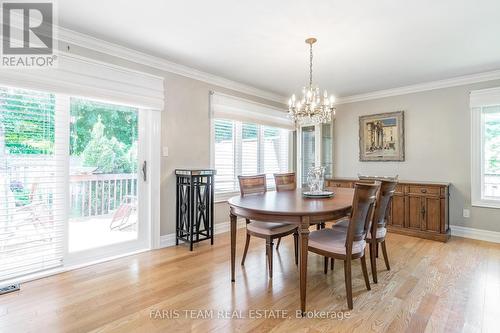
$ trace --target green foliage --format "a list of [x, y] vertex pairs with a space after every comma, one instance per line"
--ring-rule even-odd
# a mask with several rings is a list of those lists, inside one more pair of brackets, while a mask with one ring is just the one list
[[492, 118], [487, 117], [485, 124], [485, 133], [486, 159], [485, 172], [489, 174], [500, 174], [500, 119], [497, 117], [490, 117]]
[[134, 142], [138, 139], [137, 127], [138, 121], [138, 113], [136, 108], [105, 103], [76, 98], [71, 98], [71, 105], [70, 109], [72, 121], [71, 130], [71, 145], [70, 149], [71, 155], [80, 155], [91, 140], [92, 130], [99, 118], [105, 126], [103, 133], [107, 138], [114, 138], [119, 142], [123, 144], [125, 150], [129, 150]]
[[[109, 138], [104, 134], [106, 128], [102, 122], [100, 117], [98, 117], [97, 121], [93, 127], [90, 140], [84, 149], [81, 155], [83, 160], [83, 166], [93, 167], [97, 167], [100, 172], [107, 173], [128, 173], [136, 169], [132, 166], [135, 164], [133, 158], [136, 154], [131, 148], [128, 152], [124, 143], [118, 141], [115, 137]], [[136, 152], [136, 144], [134, 149]]]
[[4, 133], [6, 153], [13, 154], [52, 154], [54, 145], [55, 99], [55, 95], [47, 93], [18, 89], [0, 88], [0, 124]]

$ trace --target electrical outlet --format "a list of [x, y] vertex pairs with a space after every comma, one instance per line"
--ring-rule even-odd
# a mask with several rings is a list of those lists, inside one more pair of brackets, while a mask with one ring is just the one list
[[463, 217], [466, 218], [470, 218], [470, 210], [468, 209], [463, 209]]

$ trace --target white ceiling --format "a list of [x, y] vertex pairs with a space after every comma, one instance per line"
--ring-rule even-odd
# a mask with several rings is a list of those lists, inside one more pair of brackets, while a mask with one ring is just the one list
[[338, 96], [346, 96], [492, 70], [500, 68], [500, 0], [357, 0], [353, 1], [325, 0], [304, 1], [284, 0], [256, 0], [248, 1], [226, 0], [145, 0], [141, 1], [97, 0], [65, 0], [58, 2], [59, 22], [61, 26], [233, 80], [285, 96], [299, 90], [307, 82], [309, 50], [303, 40], [311, 35], [320, 39], [315, 46], [314, 62], [315, 82]]

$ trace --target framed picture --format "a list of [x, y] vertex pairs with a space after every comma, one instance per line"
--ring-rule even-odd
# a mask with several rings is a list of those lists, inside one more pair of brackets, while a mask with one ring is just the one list
[[359, 157], [360, 161], [404, 161], [404, 111], [387, 113], [364, 116], [359, 116]]

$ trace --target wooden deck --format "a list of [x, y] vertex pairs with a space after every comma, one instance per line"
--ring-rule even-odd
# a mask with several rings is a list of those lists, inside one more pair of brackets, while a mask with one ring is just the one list
[[[24, 284], [20, 292], [0, 296], [0, 332], [86, 332], [95, 330], [101, 332], [269, 332], [370, 332], [498, 332], [500, 313], [500, 244], [496, 244], [452, 237], [448, 244], [393, 234], [388, 236], [388, 247], [392, 271], [386, 271], [381, 258], [379, 264], [379, 284], [372, 284], [372, 291], [365, 290], [359, 263], [353, 265], [354, 310], [347, 312], [342, 264], [336, 265], [334, 273], [323, 274], [323, 258], [309, 253], [307, 309], [309, 316], [344, 316], [344, 319], [296, 318], [295, 310], [299, 309], [298, 276], [293, 257], [292, 236], [283, 240], [275, 260], [273, 281], [268, 280], [266, 269], [265, 246], [262, 240], [252, 239], [245, 267], [237, 266], [236, 284], [230, 283], [229, 246], [229, 234], [216, 235], [216, 244], [201, 243], [190, 253], [185, 246], [173, 247], [140, 254], [76, 270]], [[241, 258], [244, 230], [240, 229], [238, 234], [237, 263]], [[248, 317], [262, 315], [266, 309], [283, 310], [270, 313], [267, 319]], [[242, 317], [234, 319], [220, 318], [229, 316]]]

